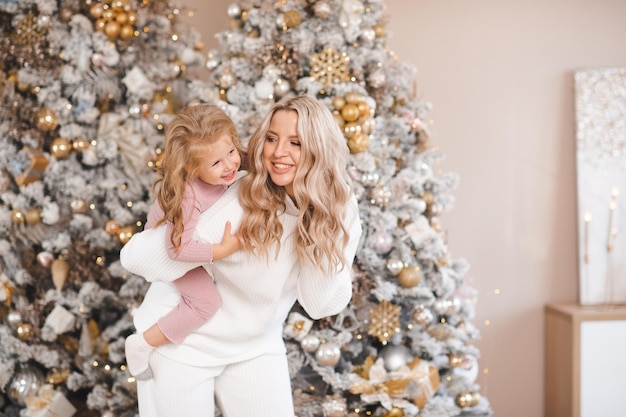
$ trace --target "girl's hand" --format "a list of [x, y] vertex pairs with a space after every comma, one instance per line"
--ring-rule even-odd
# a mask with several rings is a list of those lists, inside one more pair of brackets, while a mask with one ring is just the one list
[[222, 240], [219, 244], [215, 244], [213, 248], [213, 260], [219, 260], [225, 258], [229, 256], [240, 249], [241, 249], [241, 244], [237, 236], [231, 232], [231, 222], [226, 222], [223, 236]]

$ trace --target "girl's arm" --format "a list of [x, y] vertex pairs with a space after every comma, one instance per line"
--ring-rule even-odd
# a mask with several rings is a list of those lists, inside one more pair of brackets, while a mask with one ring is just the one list
[[171, 222], [167, 222], [166, 235], [166, 244], [168, 256], [174, 260], [188, 262], [196, 262], [211, 263], [215, 260], [220, 260], [232, 254], [240, 248], [240, 244], [238, 238], [230, 232], [230, 223], [225, 224], [225, 231], [221, 242], [216, 244], [200, 241], [193, 239], [193, 235], [201, 214], [205, 210], [215, 202], [223, 192], [216, 191], [215, 193], [209, 193], [201, 196], [206, 200], [203, 206], [196, 199], [193, 192], [187, 192], [182, 206], [183, 214], [184, 231], [181, 237], [181, 244], [177, 252], [171, 241], [171, 236], [173, 229]]
[[297, 286], [298, 300], [305, 310], [313, 319], [317, 319], [337, 314], [349, 303], [352, 295], [352, 266], [362, 232], [356, 197], [353, 196], [349, 203], [350, 207], [346, 222], [346, 227], [350, 236], [348, 244], [344, 251], [344, 256], [347, 262], [343, 269], [330, 276], [317, 267], [309, 265], [301, 268]]

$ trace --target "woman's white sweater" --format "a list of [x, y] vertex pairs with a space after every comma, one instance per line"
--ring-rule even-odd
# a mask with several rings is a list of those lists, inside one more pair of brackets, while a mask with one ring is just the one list
[[[294, 248], [294, 231], [297, 225], [297, 209], [287, 197], [287, 210], [278, 217], [284, 226], [280, 253], [274, 259], [275, 247], [270, 248], [268, 260], [239, 251], [226, 258], [204, 266], [215, 281], [223, 304], [210, 320], [188, 336], [181, 345], [169, 344], [159, 347], [158, 351], [171, 359], [194, 366], [217, 366], [248, 359], [266, 353], [284, 352], [285, 348], [282, 338], [283, 324], [291, 308], [297, 299], [310, 316], [315, 319], [339, 313], [350, 302], [352, 286], [352, 268], [346, 267], [330, 277], [313, 266], [301, 267], [297, 261]], [[128, 271], [141, 276], [152, 282], [143, 302], [134, 314], [134, 323], [138, 331], [144, 331], [178, 304], [179, 294], [171, 282], [199, 264], [171, 260], [166, 253], [164, 226], [135, 234], [122, 250], [120, 256], [121, 263]], [[238, 199], [238, 181], [211, 207], [202, 214], [196, 228], [196, 238], [210, 242], [220, 242], [226, 221], [231, 221], [234, 232], [240, 223], [242, 212]], [[345, 258], [352, 264], [361, 234], [361, 228], [356, 198], [352, 196], [345, 225], [350, 234], [350, 240], [345, 252]]]

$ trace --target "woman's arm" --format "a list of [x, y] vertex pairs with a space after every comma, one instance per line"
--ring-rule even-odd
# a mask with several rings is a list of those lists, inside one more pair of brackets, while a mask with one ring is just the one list
[[313, 319], [317, 319], [337, 314], [349, 303], [352, 295], [352, 266], [362, 231], [356, 197], [353, 196], [349, 203], [350, 207], [346, 222], [346, 227], [350, 236], [349, 241], [344, 253], [347, 264], [343, 269], [330, 276], [319, 268], [314, 266], [301, 267], [297, 288], [298, 300], [305, 310]]

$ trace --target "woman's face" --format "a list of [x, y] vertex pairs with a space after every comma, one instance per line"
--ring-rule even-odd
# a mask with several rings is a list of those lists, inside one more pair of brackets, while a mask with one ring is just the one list
[[297, 127], [298, 115], [295, 111], [279, 110], [273, 116], [263, 146], [263, 163], [269, 174], [274, 184], [284, 187], [288, 195], [293, 198], [293, 183], [298, 166], [301, 154], [300, 139], [297, 132]]

